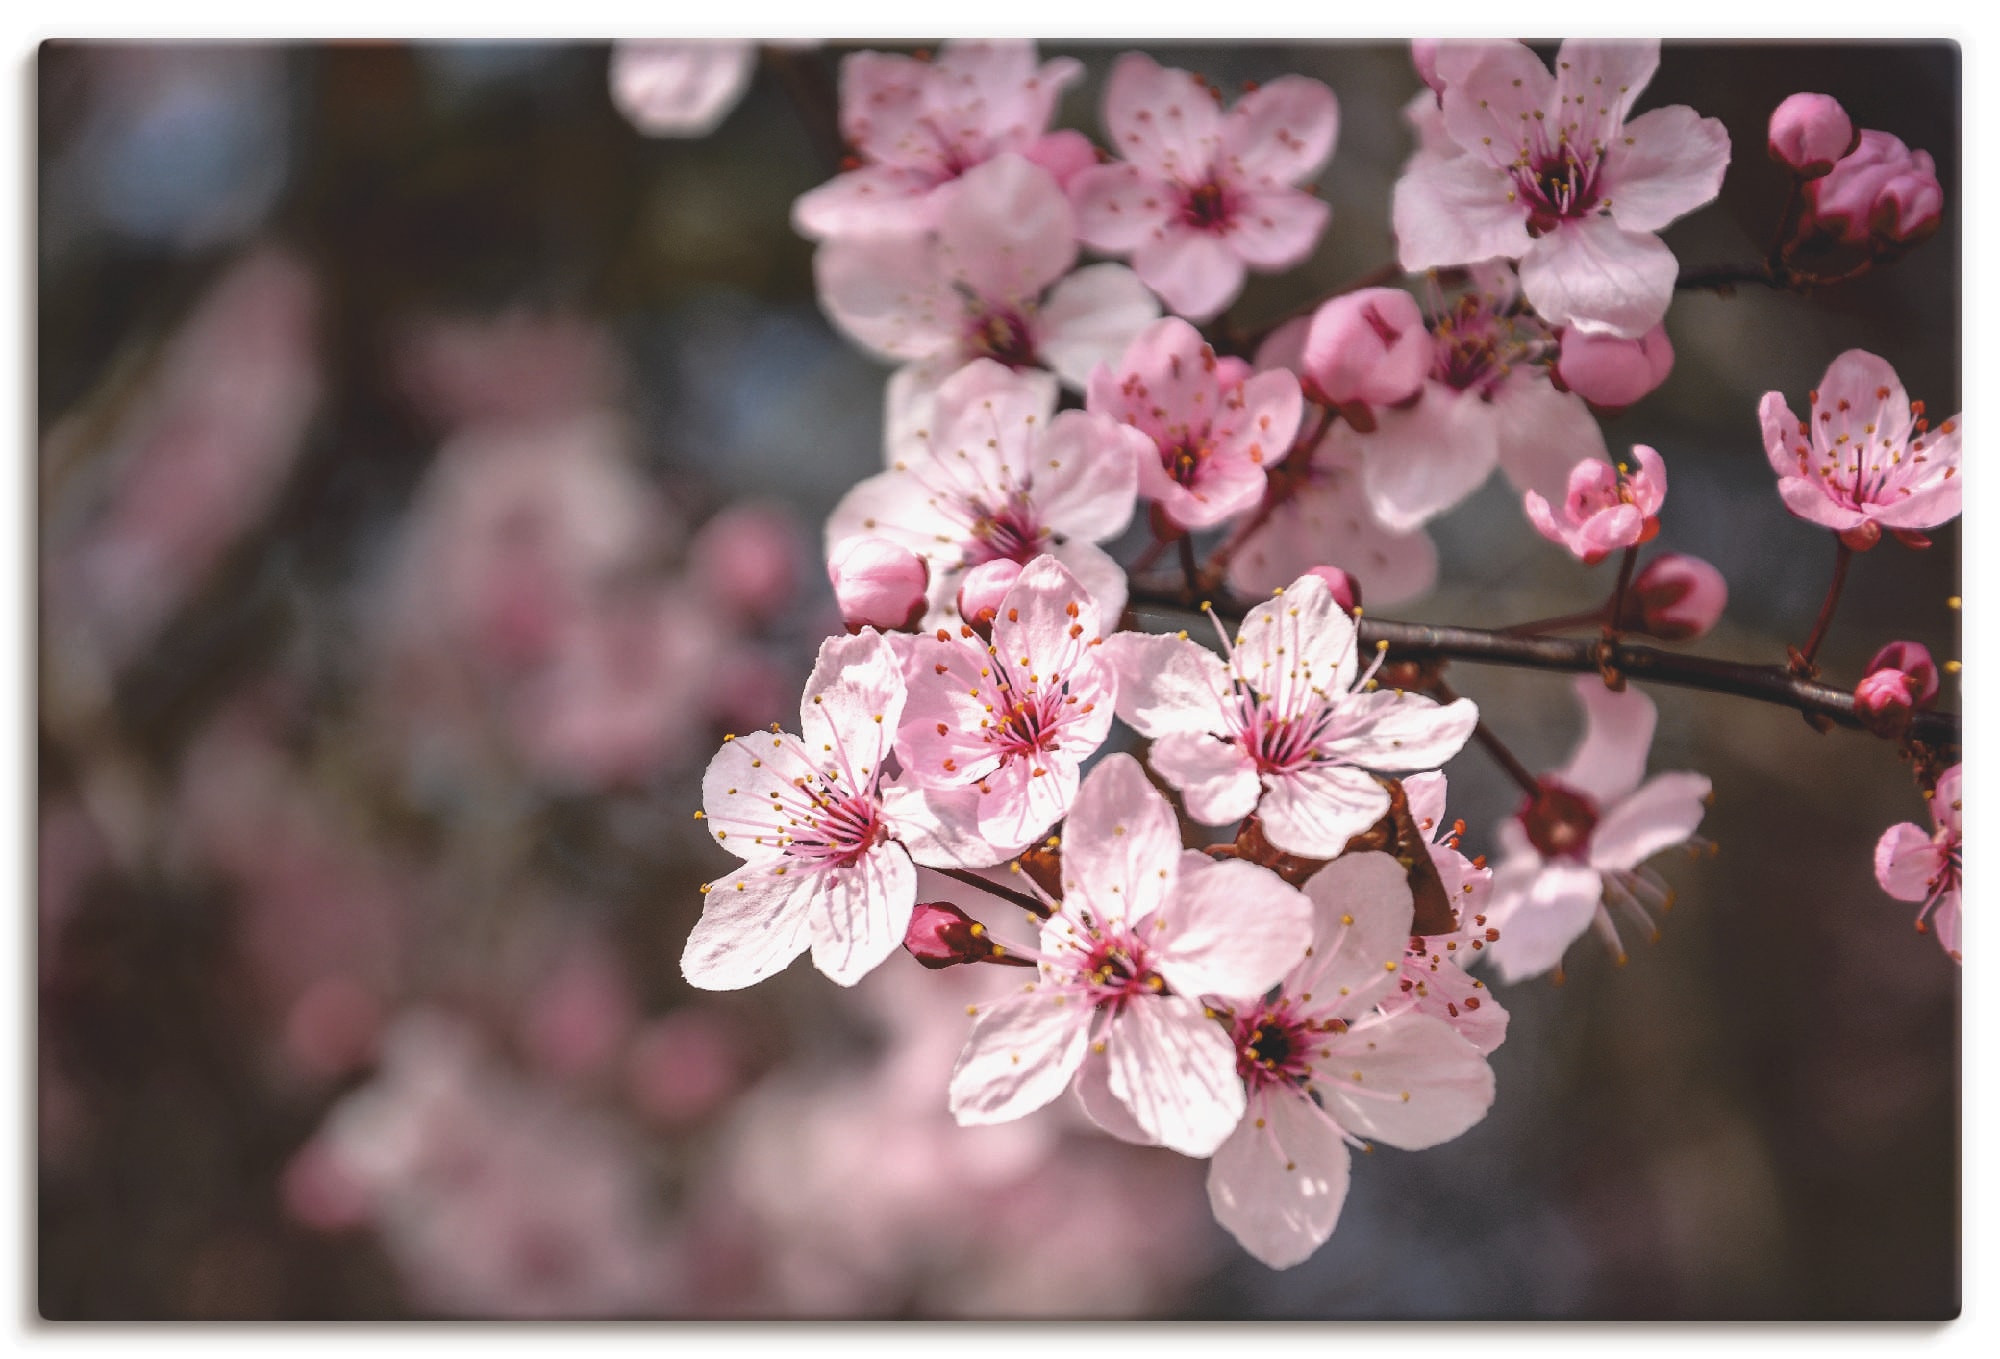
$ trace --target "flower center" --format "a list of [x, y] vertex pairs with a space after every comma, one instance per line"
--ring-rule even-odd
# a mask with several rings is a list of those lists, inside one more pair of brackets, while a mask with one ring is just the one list
[[1556, 229], [1563, 220], [1579, 220], [1595, 212], [1599, 200], [1598, 181], [1603, 156], [1596, 150], [1580, 152], [1566, 139], [1551, 150], [1517, 164], [1513, 176], [1521, 199], [1530, 208], [1529, 232], [1538, 237]]
[[1546, 859], [1565, 858], [1582, 861], [1600, 814], [1596, 802], [1586, 794], [1546, 777], [1541, 779], [1539, 791], [1524, 803], [1519, 818], [1532, 844]]
[[1146, 949], [1136, 933], [1122, 927], [1113, 933], [1102, 936], [1093, 941], [1082, 968], [1089, 1000], [1098, 1008], [1115, 1012], [1136, 996], [1161, 994], [1165, 991], [1164, 980], [1150, 967]]
[[1234, 204], [1222, 186], [1212, 180], [1188, 190], [1182, 205], [1182, 219], [1188, 225], [1200, 231], [1219, 232], [1226, 229], [1233, 217]]
[[836, 801], [822, 796], [814, 800], [816, 808], [793, 833], [786, 851], [792, 856], [806, 859], [815, 865], [844, 868], [854, 863], [876, 844], [887, 837], [887, 828], [881, 823], [875, 798], [864, 795], [852, 795]]
[[1176, 482], [1184, 487], [1192, 486], [1199, 476], [1203, 466], [1212, 455], [1213, 450], [1206, 441], [1184, 436], [1179, 440], [1162, 446], [1160, 451], [1163, 467]]
[[1311, 1077], [1311, 1025], [1302, 1017], [1293, 1013], [1288, 1002], [1282, 999], [1276, 1005], [1266, 1005], [1237, 1016], [1233, 1022], [1238, 1072], [1252, 1091], [1271, 1085], [1299, 1085]]
[[973, 506], [975, 517], [970, 530], [976, 546], [965, 563], [968, 567], [999, 559], [1011, 560], [1026, 565], [1046, 549], [1047, 534], [1036, 521], [1031, 507], [1017, 497], [1013, 502], [997, 510], [978, 505]]
[[1027, 321], [1010, 309], [986, 313], [975, 320], [967, 340], [967, 360], [989, 358], [1016, 369], [1037, 366], [1038, 360], [1033, 334]]

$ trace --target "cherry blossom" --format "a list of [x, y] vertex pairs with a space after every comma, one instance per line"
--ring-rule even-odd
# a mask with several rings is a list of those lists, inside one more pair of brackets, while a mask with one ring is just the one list
[[742, 98], [756, 65], [756, 44], [742, 41], [685, 41], [647, 40], [614, 43], [608, 72], [613, 103], [639, 131], [650, 136], [701, 137], [711, 133]]
[[967, 627], [914, 639], [904, 652], [909, 696], [896, 735], [896, 752], [910, 782], [931, 788], [976, 788], [978, 835], [996, 846], [993, 863], [1025, 846], [1065, 816], [1078, 788], [1081, 762], [1102, 744], [1110, 729], [1117, 681], [1099, 651], [1098, 610], [1074, 576], [1052, 557], [1042, 556], [1024, 568], [997, 608], [988, 643]]
[[1771, 159], [1792, 169], [1800, 178], [1817, 178], [1831, 171], [1835, 164], [1856, 149], [1859, 137], [1846, 111], [1831, 95], [1800, 91], [1789, 96], [1779, 104], [1770, 117], [1767, 141]]
[[792, 213], [795, 228], [808, 239], [920, 232], [937, 225], [939, 210], [961, 176], [1002, 154], [1016, 153], [1053, 169], [1073, 161], [1079, 145], [1090, 160], [1088, 143], [1076, 132], [1046, 132], [1064, 88], [1084, 75], [1082, 64], [1069, 57], [1040, 63], [1032, 42], [946, 42], [934, 60], [874, 51], [853, 52], [843, 59], [840, 84], [840, 127], [861, 163], [797, 199]]
[[1849, 245], [1880, 248], [1912, 246], [1933, 233], [1942, 221], [1943, 195], [1932, 157], [1925, 151], [1909, 149], [1898, 137], [1869, 128], [1859, 132], [1854, 149], [1837, 161], [1828, 173], [1806, 184], [1807, 213], [1801, 223], [1801, 236], [1829, 238]]
[[1884, 529], [1907, 532], [1941, 526], [1961, 513], [1962, 484], [1957, 479], [1961, 453], [1961, 417], [1953, 416], [1932, 432], [1921, 402], [1912, 402], [1887, 361], [1856, 348], [1838, 355], [1809, 399], [1810, 420], [1796, 418], [1780, 392], [1768, 392], [1758, 407], [1767, 455], [1779, 478], [1779, 492], [1791, 514], [1838, 532], [1851, 548], [1871, 547]]
[[1561, 44], [1553, 75], [1527, 47], [1516, 42], [1440, 44], [1435, 61], [1450, 152], [1419, 150], [1395, 188], [1393, 214], [1402, 265], [1408, 270], [1468, 264], [1497, 257], [1518, 260], [1527, 301], [1550, 324], [1638, 339], [1661, 320], [1671, 300], [1678, 264], [1656, 232], [1715, 197], [1730, 157], [1723, 123], [1676, 104], [1627, 120], [1631, 106], [1658, 66], [1659, 43], [1568, 40]]
[[1063, 836], [1061, 904], [1042, 926], [1038, 950], [1008, 948], [1038, 962], [1038, 979], [1015, 994], [975, 1009], [978, 1015], [950, 1082], [950, 1109], [962, 1125], [1010, 1121], [1052, 1102], [1087, 1065], [1111, 1101], [1113, 1117], [1143, 1138], [1194, 1156], [1209, 1156], [1235, 1128], [1245, 1108], [1231, 1037], [1203, 1006], [1202, 996], [1254, 996], [1270, 988], [1306, 951], [1311, 930], [1308, 901], [1266, 868], [1182, 851], [1176, 814], [1129, 755], [1113, 754], [1096, 767], [1080, 788]]
[[1382, 1003], [1386, 1012], [1411, 1008], [1444, 1021], [1483, 1055], [1489, 1055], [1504, 1041], [1510, 1016], [1482, 982], [1466, 973], [1465, 966], [1499, 936], [1484, 913], [1491, 892], [1492, 870], [1467, 858], [1457, 850], [1464, 821], [1445, 822], [1446, 777], [1438, 771], [1411, 775], [1402, 780], [1411, 817], [1428, 842], [1428, 854], [1457, 919], [1457, 928], [1438, 935], [1410, 935], [1397, 988]]
[[1616, 413], [1658, 388], [1671, 373], [1675, 354], [1663, 323], [1636, 340], [1572, 331], [1562, 336], [1556, 370], [1562, 384], [1599, 410]]
[[1855, 713], [1865, 727], [1879, 735], [1893, 739], [1905, 733], [1915, 711], [1931, 707], [1940, 689], [1938, 670], [1929, 650], [1919, 643], [1898, 640], [1881, 649], [1865, 668], [1864, 678], [1855, 689]]
[[1524, 509], [1531, 523], [1544, 538], [1563, 546], [1586, 565], [1593, 565], [1615, 551], [1650, 541], [1658, 532], [1657, 516], [1666, 495], [1666, 478], [1663, 460], [1649, 447], [1635, 444], [1633, 453], [1640, 470], [1589, 460], [1577, 463], [1570, 474], [1560, 522], [1540, 493], [1530, 490], [1524, 493]]
[[1954, 960], [1962, 963], [1961, 938], [1962, 814], [1962, 765], [1954, 765], [1940, 776], [1929, 798], [1934, 830], [1927, 835], [1919, 825], [1906, 822], [1890, 827], [1879, 840], [1875, 852], [1875, 874], [1882, 889], [1897, 900], [1922, 903], [1915, 922], [1918, 932], [1934, 931], [1941, 947]]
[[1097, 363], [1116, 360], [1140, 330], [1159, 315], [1158, 303], [1130, 269], [1118, 264], [1097, 264], [1071, 273], [1077, 257], [1076, 225], [1064, 191], [1044, 169], [1009, 153], [966, 172], [936, 213], [936, 231], [917, 234], [839, 238], [823, 244], [814, 259], [819, 298], [833, 321], [858, 344], [888, 358], [917, 362], [906, 379], [930, 388], [967, 361], [989, 357], [1015, 368], [1048, 367], [1080, 389]]
[[1338, 104], [1327, 86], [1302, 76], [1283, 76], [1243, 96], [1225, 116], [1212, 89], [1184, 70], [1163, 68], [1140, 52], [1121, 55], [1107, 82], [1103, 120], [1124, 161], [1083, 170], [1069, 183], [1083, 242], [1107, 253], [1131, 256], [1136, 273], [1177, 312], [1193, 320], [1206, 320], [1229, 304], [1243, 287], [1247, 270], [1273, 271], [1291, 268], [1310, 255], [1331, 214], [1327, 204], [1296, 186], [1320, 169], [1333, 151], [1338, 128]]
[[890, 438], [891, 469], [861, 482], [835, 508], [826, 530], [829, 550], [853, 536], [874, 535], [902, 544], [929, 562], [931, 607], [925, 625], [955, 622], [955, 598], [965, 569], [1001, 557], [1025, 564], [1046, 552], [1063, 563], [1097, 602], [1099, 632], [1114, 631], [1127, 594], [1124, 570], [1095, 545], [1123, 530], [1132, 515], [1139, 458], [1157, 456], [1145, 434], [1101, 415], [1080, 411], [1056, 412], [1056, 380], [1046, 373], [1014, 373], [992, 360], [977, 360], [939, 387], [927, 425]]
[[1658, 710], [1636, 687], [1613, 693], [1596, 674], [1574, 681], [1587, 718], [1584, 737], [1566, 767], [1540, 779], [1541, 791], [1498, 828], [1504, 858], [1495, 869], [1492, 902], [1484, 914], [1501, 935], [1483, 950], [1508, 983], [1555, 968], [1569, 944], [1594, 922], [1621, 960], [1625, 955], [1607, 905], [1620, 904], [1653, 928], [1652, 910], [1671, 905], [1672, 891], [1643, 862], [1663, 850], [1691, 843], [1712, 791], [1709, 778], [1693, 772], [1671, 772], [1643, 778]]
[[1135, 339], [1116, 371], [1102, 363], [1091, 373], [1087, 408], [1141, 430], [1152, 442], [1158, 455], [1138, 460], [1138, 494], [1158, 505], [1168, 520], [1187, 531], [1208, 528], [1253, 509], [1263, 497], [1267, 471], [1288, 453], [1304, 412], [1297, 379], [1284, 370], [1232, 376], [1192, 324], [1172, 316], [1152, 324]]
[[815, 967], [842, 985], [851, 985], [899, 948], [915, 901], [915, 873], [909, 850], [889, 837], [896, 818], [878, 786], [906, 697], [901, 668], [887, 641], [875, 632], [824, 641], [801, 703], [801, 737], [775, 730], [726, 741], [703, 776], [705, 822], [719, 845], [746, 860], [744, 867], [704, 887], [705, 905], [683, 951], [682, 972], [695, 985], [716, 991], [743, 988], [778, 972], [810, 946]]
[[1350, 1142], [1368, 1136], [1407, 1150], [1423, 1149], [1457, 1137], [1484, 1117], [1494, 1098], [1494, 1075], [1479, 1050], [1439, 1019], [1408, 1006], [1391, 1013], [1374, 1012], [1377, 1003], [1395, 996], [1412, 918], [1412, 897], [1403, 869], [1387, 854], [1361, 853], [1338, 858], [1309, 880], [1302, 891], [1313, 907], [1313, 938], [1305, 957], [1284, 976], [1274, 999], [1243, 991], [1231, 1017], [1239, 1071], [1246, 1088], [1244, 1115], [1211, 1162], [1208, 1189], [1215, 1217], [1250, 1253], [1273, 1268], [1288, 1268], [1306, 1259], [1333, 1234], [1347, 1191]]
[[1227, 825], [1257, 811], [1267, 838], [1280, 850], [1310, 858], [1330, 859], [1389, 810], [1390, 796], [1369, 772], [1434, 768], [1459, 751], [1479, 720], [1475, 705], [1463, 698], [1443, 707], [1424, 695], [1374, 690], [1372, 674], [1358, 672], [1355, 625], [1320, 577], [1307, 575], [1247, 614], [1224, 659], [1184, 637], [1122, 633], [1104, 647], [1119, 677], [1118, 716], [1154, 742], [1150, 757], [1154, 769], [1182, 795], [1189, 817], [1209, 825]]

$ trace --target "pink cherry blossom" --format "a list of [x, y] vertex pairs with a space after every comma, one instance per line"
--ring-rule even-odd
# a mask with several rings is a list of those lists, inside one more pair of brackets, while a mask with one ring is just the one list
[[1657, 516], [1666, 495], [1666, 478], [1663, 460], [1650, 447], [1635, 445], [1633, 451], [1639, 471], [1586, 459], [1571, 471], [1562, 520], [1558, 521], [1544, 498], [1533, 489], [1524, 493], [1524, 510], [1540, 535], [1567, 548], [1586, 565], [1596, 564], [1612, 552], [1648, 541], [1658, 532]]
[[861, 164], [800, 197], [792, 209], [795, 228], [810, 239], [920, 232], [937, 225], [939, 209], [962, 175], [1002, 154], [1015, 153], [1054, 169], [1072, 163], [1084, 138], [1073, 132], [1046, 134], [1063, 89], [1083, 75], [1083, 65], [1070, 57], [1039, 63], [1032, 42], [947, 42], [934, 60], [872, 51], [853, 52], [842, 60], [839, 125]]
[[1837, 162], [1857, 148], [1857, 133], [1847, 113], [1831, 95], [1800, 91], [1787, 97], [1774, 110], [1769, 121], [1768, 150], [1773, 160], [1790, 168], [1802, 178], [1816, 178], [1829, 172]]
[[614, 43], [608, 72], [613, 103], [645, 135], [694, 138], [708, 135], [738, 103], [747, 88], [756, 63], [756, 44], [742, 41], [689, 41], [641, 40]]
[[1886, 830], [1875, 849], [1875, 874], [1882, 889], [1897, 900], [1922, 903], [1915, 922], [1918, 932], [1934, 931], [1941, 947], [1955, 961], [1961, 962], [1962, 765], [1955, 765], [1940, 775], [1929, 801], [1934, 830], [1927, 834], [1915, 823], [1901, 823]]
[[1393, 214], [1402, 265], [1411, 272], [1496, 258], [1519, 260], [1526, 299], [1550, 324], [1637, 339], [1659, 323], [1671, 300], [1678, 265], [1656, 232], [1715, 197], [1730, 157], [1723, 123], [1677, 104], [1627, 120], [1631, 106], [1658, 66], [1659, 43], [1570, 40], [1561, 44], [1553, 75], [1526, 46], [1514, 42], [1441, 44], [1436, 56], [1444, 124], [1452, 152], [1419, 151], [1396, 186]]
[[1801, 235], [1829, 237], [1852, 246], [1910, 246], [1935, 232], [1942, 219], [1943, 195], [1931, 155], [1921, 150], [1914, 151], [1888, 132], [1868, 129], [1859, 133], [1855, 148], [1837, 162], [1827, 174], [1806, 184], [1807, 213], [1801, 224]]
[[1576, 677], [1575, 688], [1587, 716], [1583, 739], [1566, 767], [1541, 779], [1541, 792], [1498, 829], [1504, 857], [1495, 869], [1492, 902], [1484, 914], [1501, 935], [1483, 950], [1508, 983], [1555, 968], [1569, 944], [1594, 922], [1621, 959], [1625, 953], [1607, 906], [1615, 903], [1633, 912], [1651, 931], [1653, 910], [1671, 905], [1672, 893], [1659, 876], [1641, 864], [1662, 850], [1692, 843], [1712, 789], [1708, 778], [1690, 771], [1643, 777], [1658, 710], [1636, 687], [1613, 693], [1596, 674]]
[[1157, 455], [1139, 458], [1138, 494], [1157, 504], [1171, 522], [1188, 531], [1209, 528], [1254, 509], [1263, 497], [1268, 469], [1288, 454], [1304, 411], [1297, 378], [1283, 370], [1231, 377], [1198, 331], [1180, 317], [1167, 317], [1151, 325], [1134, 340], [1116, 371], [1102, 363], [1091, 373], [1087, 408], [1140, 430], [1151, 440]]
[[682, 972], [693, 985], [712, 990], [739, 989], [774, 975], [810, 946], [815, 967], [842, 985], [851, 985], [895, 951], [903, 940], [915, 899], [915, 872], [908, 849], [890, 838], [895, 818], [878, 786], [905, 701], [905, 683], [895, 654], [881, 634], [870, 631], [824, 641], [801, 703], [801, 736], [762, 732], [725, 742], [703, 777], [704, 815], [717, 844], [746, 860], [744, 867], [704, 887], [705, 906], [683, 952]]
[[1088, 1062], [1120, 1113], [1145, 1138], [1195, 1157], [1211, 1154], [1237, 1124], [1245, 1107], [1230, 1036], [1204, 1009], [1202, 996], [1254, 996], [1268, 989], [1306, 952], [1311, 926], [1307, 900], [1264, 867], [1182, 851], [1176, 814], [1129, 755], [1113, 754], [1096, 767], [1080, 788], [1063, 836], [1063, 899], [1042, 927], [1038, 949], [1008, 948], [1038, 962], [1039, 978], [1014, 995], [981, 1007], [950, 1084], [950, 1108], [961, 1124], [1005, 1123], [1052, 1102]]
[[1231, 1020], [1246, 1097], [1243, 1118], [1212, 1160], [1207, 1188], [1216, 1218], [1249, 1252], [1272, 1268], [1289, 1268], [1310, 1256], [1334, 1232], [1350, 1176], [1348, 1143], [1366, 1136], [1406, 1150], [1421, 1150], [1459, 1136], [1485, 1116], [1494, 1098], [1494, 1075], [1479, 1050], [1439, 1019], [1407, 1006], [1386, 1014], [1374, 1008], [1395, 995], [1412, 918], [1412, 897], [1402, 868], [1387, 854], [1362, 853], [1340, 857], [1309, 880], [1303, 890], [1313, 907], [1313, 946], [1282, 980], [1275, 998], [1240, 992]]
[[1810, 420], [1796, 418], [1780, 392], [1768, 392], [1758, 407], [1765, 445], [1785, 505], [1795, 516], [1834, 530], [1853, 548], [1871, 546], [1882, 530], [1922, 530], [1946, 523], [1961, 513], [1962, 485], [1957, 479], [1961, 453], [1961, 417], [1953, 416], [1932, 432], [1921, 403], [1912, 403], [1889, 363], [1858, 348], [1838, 355], [1809, 399]]
[[1443, 934], [1410, 936], [1397, 987], [1381, 1004], [1387, 1012], [1411, 1008], [1444, 1021], [1483, 1055], [1489, 1055], [1504, 1041], [1510, 1016], [1481, 981], [1464, 970], [1499, 935], [1484, 913], [1491, 893], [1492, 870], [1469, 860], [1457, 850], [1464, 821], [1445, 822], [1446, 777], [1439, 771], [1409, 775], [1402, 780], [1411, 816], [1427, 840], [1430, 857], [1457, 918], [1457, 928]]
[[1443, 707], [1424, 695], [1376, 690], [1357, 664], [1355, 624], [1319, 577], [1307, 575], [1248, 613], [1232, 643], [1225, 635], [1226, 659], [1184, 637], [1117, 634], [1104, 647], [1118, 676], [1118, 716], [1154, 742], [1150, 757], [1154, 769], [1181, 794], [1189, 816], [1207, 825], [1226, 825], [1257, 811], [1268, 840], [1289, 854], [1330, 859], [1389, 810], [1390, 796], [1369, 772], [1432, 769], [1458, 752], [1478, 721], [1477, 707], [1463, 698]]
[[872, 626], [887, 631], [914, 629], [927, 608], [928, 569], [924, 560], [904, 546], [879, 537], [865, 536], [851, 538], [835, 547], [827, 568], [837, 604], [850, 633]]
[[1068, 188], [1077, 206], [1080, 238], [1095, 249], [1131, 257], [1138, 276], [1178, 313], [1203, 321], [1227, 306], [1241, 290], [1248, 269], [1266, 272], [1292, 268], [1310, 255], [1331, 214], [1327, 204], [1296, 186], [1318, 171], [1332, 153], [1338, 129], [1338, 103], [1325, 84], [1300, 76], [1283, 76], [1242, 97], [1225, 116], [1212, 90], [1187, 71], [1163, 68], [1140, 52], [1121, 55], [1105, 87], [1104, 122], [1125, 160], [1079, 172]]
[[1076, 227], [1070, 205], [1051, 174], [1020, 156], [1008, 153], [966, 172], [936, 214], [936, 230], [924, 234], [836, 238], [823, 244], [814, 258], [818, 294], [831, 319], [858, 344], [888, 358], [913, 361], [922, 386], [934, 386], [953, 370], [974, 359], [991, 358], [1016, 368], [1047, 367], [1080, 389], [1097, 363], [1116, 360], [1137, 333], [1160, 314], [1157, 302], [1128, 267], [1104, 263], [1071, 272], [1077, 257]]
[[1940, 688], [1938, 670], [1928, 648], [1914, 642], [1898, 641], [1882, 648], [1868, 664], [1855, 691], [1855, 713], [1862, 723], [1878, 735], [1894, 738], [1905, 732], [1915, 711], [1932, 707]]
[[1056, 413], [1057, 383], [1048, 373], [1014, 373], [992, 360], [977, 360], [939, 387], [928, 424], [890, 435], [890, 470], [862, 481], [843, 498], [828, 521], [829, 549], [854, 536], [876, 535], [904, 545], [930, 563], [930, 607], [925, 626], [956, 622], [954, 601], [965, 569], [1001, 557], [1024, 564], [1045, 553], [1064, 563], [1098, 604], [1098, 631], [1114, 631], [1127, 596], [1124, 570], [1095, 545], [1121, 532], [1132, 516], [1139, 458], [1157, 456], [1147, 436], [1106, 416], [1080, 411]]
[[908, 697], [896, 735], [896, 753], [909, 781], [925, 788], [977, 788], [977, 835], [995, 845], [994, 863], [1022, 848], [1065, 816], [1078, 788], [1081, 762], [1102, 744], [1111, 728], [1116, 688], [1115, 675], [1100, 653], [1096, 605], [1071, 573], [1051, 556], [1031, 561], [1000, 602], [987, 643], [967, 628], [914, 639], [904, 651]]

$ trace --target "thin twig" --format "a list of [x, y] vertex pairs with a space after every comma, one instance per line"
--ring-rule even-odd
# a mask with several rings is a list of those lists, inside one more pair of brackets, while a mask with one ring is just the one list
[[1035, 897], [981, 877], [968, 870], [940, 867], [934, 871], [1009, 902], [1042, 919], [1047, 919], [1052, 913], [1052, 908]]

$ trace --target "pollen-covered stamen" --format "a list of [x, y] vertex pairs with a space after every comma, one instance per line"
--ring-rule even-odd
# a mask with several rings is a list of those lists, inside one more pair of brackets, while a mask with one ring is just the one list
[[787, 855], [807, 860], [816, 866], [847, 867], [888, 836], [874, 796], [849, 796], [836, 801], [823, 798], [817, 803], [817, 812], [791, 833], [786, 849]]
[[1232, 1026], [1237, 1055], [1237, 1069], [1251, 1092], [1279, 1085], [1299, 1086], [1311, 1079], [1315, 1038], [1313, 1021], [1295, 1009], [1288, 998], [1281, 996], [1277, 1002], [1260, 1006], [1233, 1017]]
[[973, 504], [971, 530], [974, 542], [968, 552], [965, 564], [969, 566], [1002, 558], [1026, 564], [1046, 551], [1050, 532], [1039, 524], [1025, 497], [1016, 495], [997, 508], [990, 508], [985, 504]]
[[1200, 184], [1187, 189], [1181, 205], [1181, 216], [1184, 223], [1198, 230], [1219, 233], [1226, 231], [1234, 218], [1235, 212], [1234, 193], [1212, 178]]
[[1139, 930], [1120, 925], [1104, 929], [1094, 929], [1073, 943], [1058, 971], [1068, 971], [1070, 984], [1082, 992], [1088, 1004], [1114, 1014], [1135, 997], [1166, 994], [1165, 982], [1151, 966], [1150, 953]]
[[1489, 398], [1518, 364], [1535, 361], [1547, 346], [1485, 296], [1467, 292], [1432, 322], [1434, 353], [1431, 378], [1455, 390]]
[[[1808, 395], [1813, 419], [1802, 424], [1801, 435], [1810, 431], [1813, 447], [1798, 446], [1801, 473], [1819, 477], [1831, 500], [1857, 511], [1891, 504], [1900, 499], [1905, 487], [1927, 475], [1929, 456], [1926, 450], [1932, 439], [1922, 401], [1910, 402], [1910, 424], [1892, 429], [1878, 423], [1889, 413], [1881, 403], [1889, 399], [1891, 388], [1877, 389], [1876, 402], [1860, 409], [1845, 399], [1823, 404], [1816, 389]], [[1955, 421], [1946, 421], [1939, 433], [1954, 433]]]
[[1554, 147], [1525, 147], [1512, 172], [1519, 199], [1530, 209], [1529, 227], [1530, 235], [1541, 236], [1556, 229], [1565, 220], [1577, 220], [1591, 215], [1600, 209], [1599, 179], [1603, 161], [1602, 148], [1579, 149], [1567, 136], [1561, 136]]
[[1013, 309], [974, 310], [965, 343], [965, 357], [968, 362], [978, 358], [990, 358], [1015, 369], [1033, 368], [1040, 362], [1029, 322]]
[[1581, 862], [1585, 857], [1590, 837], [1601, 815], [1596, 800], [1548, 776], [1539, 780], [1539, 791], [1525, 801], [1517, 815], [1531, 843], [1545, 859], [1567, 858]]

